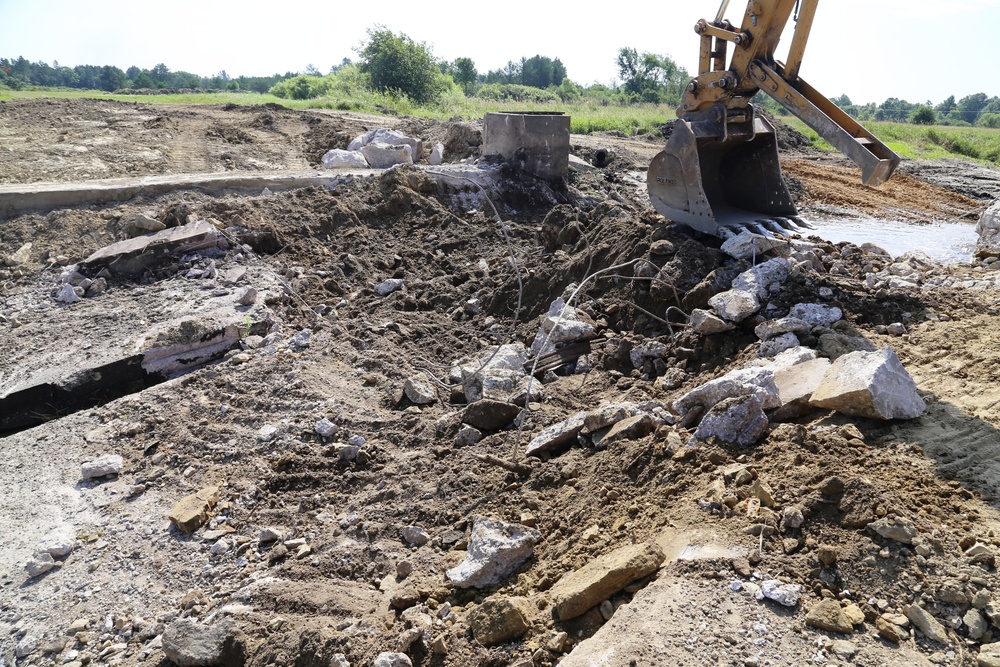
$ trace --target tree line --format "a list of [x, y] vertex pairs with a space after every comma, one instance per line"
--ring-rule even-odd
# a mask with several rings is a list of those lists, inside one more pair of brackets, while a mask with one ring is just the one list
[[127, 89], [211, 89], [245, 90], [265, 93], [278, 82], [296, 76], [295, 72], [262, 77], [245, 76], [231, 77], [224, 70], [210, 77], [206, 77], [182, 71], [172, 71], [162, 62], [151, 69], [143, 69], [133, 66], [123, 70], [115, 66], [78, 65], [73, 67], [64, 66], [55, 61], [51, 65], [43, 61], [31, 62], [21, 56], [13, 59], [0, 58], [0, 87], [17, 90], [30, 86], [112, 91]]
[[[448, 95], [527, 103], [574, 102], [586, 98], [606, 106], [648, 103], [677, 106], [691, 75], [668, 56], [639, 51], [630, 47], [620, 47], [615, 58], [619, 78], [608, 85], [596, 83], [584, 87], [572, 81], [562, 60], [539, 54], [508, 61], [504, 67], [480, 73], [472, 59], [464, 56], [448, 62], [435, 57], [428, 45], [379, 25], [367, 31], [367, 39], [356, 49], [357, 61], [345, 58], [325, 74], [310, 63], [302, 73], [292, 72], [261, 77], [230, 77], [224, 70], [210, 77], [169, 69], [164, 63], [149, 69], [83, 65], [73, 67], [17, 59], [0, 58], [0, 87], [18, 89], [27, 86], [79, 88], [109, 91], [133, 89], [225, 89], [269, 93], [283, 98], [306, 99], [368, 90], [407, 97], [417, 104], [435, 103]], [[890, 98], [880, 104], [854, 104], [845, 94], [831, 100], [860, 121], [878, 121], [1000, 128], [1000, 98], [979, 93], [956, 100], [954, 95], [937, 105]], [[756, 100], [766, 111], [781, 114], [785, 111], [772, 99], [760, 94]]]

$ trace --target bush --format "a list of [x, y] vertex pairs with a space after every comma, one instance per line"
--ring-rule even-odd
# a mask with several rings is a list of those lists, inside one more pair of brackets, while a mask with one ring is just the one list
[[436, 100], [443, 90], [440, 72], [428, 47], [422, 43], [418, 43], [401, 33], [397, 35], [382, 25], [368, 31], [368, 42], [359, 49], [360, 71], [368, 77], [371, 87], [379, 92], [404, 94], [417, 103], [422, 104]]
[[559, 102], [560, 98], [555, 92], [516, 84], [485, 84], [479, 90], [476, 96], [482, 99], [503, 102], [521, 102], [538, 103]]
[[911, 117], [911, 122], [920, 125], [933, 125], [936, 121], [936, 115], [934, 111], [931, 107], [922, 104], [915, 109]]
[[979, 119], [976, 124], [977, 126], [995, 129], [1000, 128], [1000, 113], [984, 113]]

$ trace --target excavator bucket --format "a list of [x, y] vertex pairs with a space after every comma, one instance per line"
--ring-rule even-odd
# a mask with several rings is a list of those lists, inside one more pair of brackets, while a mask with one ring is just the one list
[[726, 237], [746, 227], [779, 231], [793, 227], [787, 217], [796, 215], [796, 210], [781, 174], [774, 127], [764, 118], [751, 113], [752, 120], [744, 123], [728, 123], [716, 113], [708, 119], [692, 121], [682, 119], [677, 122], [664, 150], [651, 161], [647, 177], [647, 189], [654, 208], [665, 217], [707, 234]]

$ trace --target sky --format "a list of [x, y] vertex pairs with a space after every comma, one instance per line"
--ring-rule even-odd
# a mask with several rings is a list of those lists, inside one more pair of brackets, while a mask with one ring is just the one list
[[[325, 72], [344, 58], [354, 58], [369, 29], [379, 24], [427, 44], [438, 59], [472, 58], [481, 73], [536, 54], [561, 59], [574, 82], [611, 84], [617, 77], [615, 58], [621, 46], [669, 56], [693, 74], [697, 67], [698, 39], [692, 28], [699, 18], [714, 18], [720, 0], [613, 3], [595, 5], [515, 0], [496, 2], [424, 2], [384, 0], [378, 3], [288, 0], [266, 3], [225, 0], [0, 0], [0, 56], [73, 66], [82, 64], [150, 68], [161, 62], [171, 68], [209, 77], [222, 70], [235, 77], [302, 71], [310, 64]], [[847, 94], [854, 103], [881, 102], [890, 97], [936, 103], [953, 94], [957, 99], [977, 92], [1000, 96], [1000, 78], [994, 65], [1000, 58], [1000, 43], [987, 30], [1000, 23], [1000, 0], [824, 0], [819, 6], [800, 76], [829, 98]], [[726, 17], [738, 23], [747, 5], [734, 0]], [[792, 26], [777, 54], [783, 60]]]

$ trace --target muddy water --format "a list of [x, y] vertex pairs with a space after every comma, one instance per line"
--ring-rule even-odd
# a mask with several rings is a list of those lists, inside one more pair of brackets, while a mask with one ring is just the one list
[[977, 241], [976, 225], [970, 222], [918, 224], [872, 219], [859, 219], [839, 220], [805, 220], [816, 229], [808, 231], [834, 243], [845, 241], [860, 245], [869, 242], [881, 247], [895, 257], [909, 251], [922, 251], [941, 264], [949, 264], [970, 261]]

